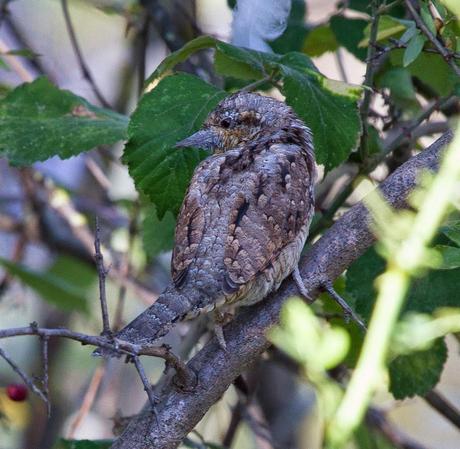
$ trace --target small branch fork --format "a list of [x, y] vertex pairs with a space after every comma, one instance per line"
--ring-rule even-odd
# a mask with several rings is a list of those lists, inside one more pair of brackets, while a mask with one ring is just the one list
[[134, 363], [148, 396], [154, 415], [155, 397], [152, 387], [148, 380], [139, 356], [150, 356], [164, 359], [167, 367], [172, 367], [176, 370], [175, 382], [177, 387], [186, 391], [193, 389], [196, 383], [196, 374], [190, 369], [172, 352], [170, 347], [166, 345], [158, 346], [144, 346], [132, 344], [115, 338], [110, 328], [107, 303], [105, 283], [107, 272], [104, 266], [103, 256], [101, 250], [99, 222], [96, 218], [96, 227], [94, 243], [95, 251], [95, 259], [99, 280], [99, 292], [103, 325], [103, 330], [100, 336], [94, 336], [76, 332], [63, 328], [54, 329], [48, 328], [41, 328], [34, 322], [27, 327], [5, 329], [0, 331], [0, 339], [18, 336], [31, 335], [40, 337], [42, 341], [43, 374], [41, 388], [18, 366], [4, 350], [0, 348], [0, 355], [23, 380], [26, 385], [46, 403], [48, 414], [50, 414], [48, 344], [50, 337], [60, 337], [77, 341], [84, 345], [95, 346], [118, 356], [127, 355], [127, 361]]
[[[103, 336], [94, 336], [72, 331], [64, 328], [44, 328], [38, 327], [36, 323], [31, 323], [31, 326], [0, 330], [0, 339], [28, 335], [41, 337], [42, 341], [46, 341], [52, 337], [60, 337], [80, 342], [83, 345], [89, 345], [105, 349], [120, 355], [125, 355], [131, 357], [147, 356], [158, 357], [164, 359], [168, 367], [172, 367], [176, 370], [179, 383], [182, 388], [193, 388], [193, 383], [196, 382], [196, 376], [176, 355], [171, 352], [171, 348], [166, 345], [149, 347], [132, 344], [121, 340], [113, 339], [110, 340]], [[21, 377], [31, 390], [35, 392], [46, 401], [46, 396], [41, 389], [39, 393], [35, 384], [31, 385], [30, 379], [26, 380], [27, 376], [23, 373], [4, 351], [0, 348], [0, 357], [4, 358], [10, 365]], [[47, 369], [44, 376], [44, 384], [48, 382]], [[48, 389], [45, 387], [44, 392]], [[47, 350], [43, 352], [47, 354]]]

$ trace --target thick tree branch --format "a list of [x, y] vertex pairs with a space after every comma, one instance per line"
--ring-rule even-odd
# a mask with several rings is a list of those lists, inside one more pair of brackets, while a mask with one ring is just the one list
[[[197, 387], [191, 392], [182, 391], [172, 384], [166, 386], [160, 397], [157, 408], [158, 422], [154, 422], [148, 417], [140, 415], [132, 420], [128, 427], [113, 445], [111, 449], [171, 449], [176, 447], [196, 425], [212, 405], [217, 402], [238, 375], [252, 363], [270, 346], [265, 336], [267, 330], [278, 322], [279, 313], [285, 299], [296, 294], [297, 290], [293, 281], [289, 278], [282, 285], [278, 291], [271, 295], [263, 302], [242, 311], [234, 321], [224, 328], [227, 347], [227, 351], [221, 350], [215, 338], [210, 342], [189, 362], [188, 367], [197, 374]], [[325, 233], [300, 262], [300, 270], [311, 298], [316, 296], [321, 285], [336, 278], [374, 242], [375, 238], [369, 229], [370, 217], [363, 204], [359, 203], [352, 208]], [[437, 170], [441, 149], [452, 139], [452, 132], [447, 132], [427, 149], [397, 169], [379, 188], [389, 203], [396, 208], [405, 208], [407, 195], [416, 185], [418, 175], [422, 169]]]

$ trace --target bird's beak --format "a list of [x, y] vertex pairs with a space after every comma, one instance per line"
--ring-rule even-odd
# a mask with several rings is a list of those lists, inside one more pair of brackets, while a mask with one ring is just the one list
[[195, 147], [209, 150], [214, 148], [218, 146], [218, 136], [212, 130], [208, 128], [209, 129], [203, 129], [184, 139], [176, 144], [175, 147]]

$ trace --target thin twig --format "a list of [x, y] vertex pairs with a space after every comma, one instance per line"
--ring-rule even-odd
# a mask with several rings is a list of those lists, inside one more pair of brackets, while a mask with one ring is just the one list
[[98, 217], [96, 217], [94, 246], [95, 248], [95, 260], [98, 274], [99, 282], [99, 291], [101, 310], [102, 314], [103, 328], [102, 335], [111, 336], [112, 334], [109, 321], [107, 302], [106, 293], [106, 287], [105, 283], [107, 272], [105, 268], [104, 263], [103, 256], [101, 251], [100, 234], [99, 222]]
[[426, 402], [460, 430], [460, 411], [447, 401], [440, 393], [435, 390], [432, 390], [423, 397]]
[[74, 52], [76, 56], [83, 76], [87, 81], [90, 85], [94, 93], [101, 105], [107, 108], [112, 108], [108, 102], [104, 97], [97, 85], [84, 58], [79, 45], [70, 16], [67, 0], [61, 0], [61, 5], [66, 25], [67, 30]]
[[0, 357], [4, 359], [10, 366], [21, 378], [31, 391], [38, 395], [45, 403], [48, 403], [48, 399], [41, 389], [39, 389], [28, 375], [9, 357], [4, 350], [0, 348]]
[[[376, 43], [375, 45], [376, 51], [373, 58], [375, 60], [380, 59], [384, 55], [389, 52], [396, 49], [403, 49], [407, 48], [407, 44], [398, 40], [394, 38], [389, 38], [391, 45], [384, 47]], [[425, 53], [431, 53], [440, 54], [437, 50], [433, 48], [424, 48], [421, 50]], [[452, 58], [456, 59], [460, 59], [460, 53], [456, 52], [452, 52]]]
[[155, 413], [157, 403], [157, 399], [155, 395], [151, 384], [148, 380], [145, 371], [141, 362], [138, 356], [133, 356], [132, 359], [143, 385], [148, 397], [152, 411]]
[[47, 411], [48, 419], [51, 415], [51, 407], [49, 389], [49, 358], [48, 354], [49, 344], [48, 346], [49, 338], [45, 336], [41, 338], [42, 342], [42, 351], [43, 373], [42, 381], [43, 387], [43, 392], [47, 399], [46, 403], [47, 407]]
[[168, 346], [164, 345], [156, 347], [142, 346], [115, 339], [108, 339], [104, 336], [94, 336], [72, 331], [65, 328], [52, 329], [54, 328], [41, 328], [33, 323], [27, 327], [13, 328], [0, 330], [0, 339], [27, 335], [43, 337], [58, 337], [65, 338], [77, 341], [84, 345], [89, 345], [105, 349], [112, 353], [119, 355], [138, 356], [149, 356], [158, 357], [164, 359], [168, 365], [175, 369], [179, 378], [184, 384], [184, 390], [191, 389], [196, 382], [196, 376], [171, 350]]
[[385, 145], [383, 150], [371, 163], [367, 169], [368, 173], [373, 170], [376, 166], [384, 160], [386, 156], [397, 148], [406, 140], [411, 137], [413, 131], [415, 131], [425, 120], [429, 119], [434, 112], [439, 110], [452, 99], [453, 95], [441, 98], [440, 98], [432, 103], [415, 119], [407, 126], [404, 126], [401, 133], [393, 140]]
[[373, 92], [372, 88], [374, 83], [375, 63], [373, 60], [375, 52], [375, 44], [377, 37], [380, 14], [377, 0], [372, 0], [371, 5], [371, 12], [372, 20], [370, 34], [370, 38], [367, 55], [367, 62], [365, 76], [363, 84], [367, 87], [364, 92], [364, 96], [359, 108], [359, 110], [362, 126], [362, 132], [360, 142], [359, 150], [362, 160], [365, 161], [368, 155], [368, 125], [368, 118], [371, 99]]
[[425, 35], [434, 46], [442, 57], [451, 67], [459, 78], [460, 76], [460, 67], [453, 60], [453, 56], [452, 52], [445, 47], [431, 31], [426, 25], [423, 20], [418, 13], [411, 0], [405, 0], [405, 3], [417, 26]]

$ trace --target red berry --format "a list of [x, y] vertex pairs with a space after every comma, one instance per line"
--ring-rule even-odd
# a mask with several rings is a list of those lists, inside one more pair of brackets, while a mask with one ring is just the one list
[[23, 401], [27, 398], [28, 394], [28, 390], [26, 386], [22, 384], [11, 384], [6, 387], [6, 391], [7, 395], [11, 400], [19, 402]]

